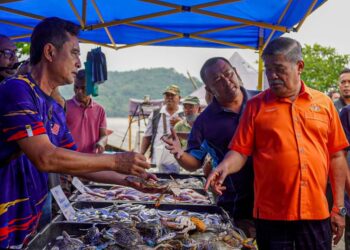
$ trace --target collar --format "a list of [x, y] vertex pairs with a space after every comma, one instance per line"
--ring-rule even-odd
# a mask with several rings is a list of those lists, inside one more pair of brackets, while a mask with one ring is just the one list
[[91, 97], [90, 100], [90, 101], [88, 105], [86, 106], [81, 103], [77, 100], [75, 96], [72, 98], [72, 99], [77, 106], [84, 108], [86, 107], [87, 108], [92, 108], [95, 104], [93, 100], [92, 99]]
[[[301, 88], [299, 93], [297, 99], [300, 98], [311, 100], [313, 97], [311, 91], [311, 89], [305, 85], [305, 84], [301, 79]], [[288, 99], [290, 98], [280, 98], [275, 95], [271, 90], [269, 87], [266, 91], [265, 89], [266, 96], [265, 97], [266, 102], [283, 101], [292, 102]]]
[[[169, 116], [173, 116], [171, 115], [170, 115], [166, 109], [166, 105], [163, 105], [160, 110], [160, 113], [163, 113]], [[173, 114], [177, 114], [183, 112], [183, 110], [182, 106], [178, 106], [178, 108], [176, 112]]]

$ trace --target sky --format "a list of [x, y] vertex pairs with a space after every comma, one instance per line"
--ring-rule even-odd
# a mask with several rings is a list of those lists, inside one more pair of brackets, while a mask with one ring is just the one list
[[[229, 59], [234, 52], [238, 51], [253, 67], [257, 68], [258, 55], [254, 50], [234, 49], [187, 48], [175, 47], [145, 46], [139, 46], [116, 51], [108, 48], [101, 48], [106, 55], [109, 71], [123, 71], [134, 70], [142, 68], [155, 68], [159, 67], [172, 68], [185, 75], [187, 71], [193, 76], [199, 78], [199, 72], [202, 65], [208, 58], [215, 56], [221, 56]], [[296, 39], [303, 44], [307, 44], [311, 45], [317, 43], [323, 46], [327, 46], [334, 47], [339, 54], [350, 54], [350, 0], [329, 0], [313, 13], [306, 19], [299, 32], [286, 34], [284, 36], [290, 37]], [[89, 49], [96, 47], [95, 45], [89, 45], [81, 44], [81, 57], [84, 62]]]

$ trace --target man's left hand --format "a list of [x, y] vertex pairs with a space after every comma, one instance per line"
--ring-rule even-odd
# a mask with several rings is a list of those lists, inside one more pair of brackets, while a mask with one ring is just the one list
[[105, 151], [105, 147], [104, 146], [100, 144], [96, 144], [95, 153], [97, 154], [101, 154]]
[[180, 121], [182, 121], [182, 119], [181, 118], [177, 116], [178, 117], [171, 118], [170, 121], [171, 126], [174, 127], [176, 124], [177, 123]]
[[345, 226], [345, 218], [338, 214], [339, 213], [331, 212], [331, 224], [333, 235], [334, 235], [333, 240], [334, 245], [336, 245], [340, 240], [343, 234]]

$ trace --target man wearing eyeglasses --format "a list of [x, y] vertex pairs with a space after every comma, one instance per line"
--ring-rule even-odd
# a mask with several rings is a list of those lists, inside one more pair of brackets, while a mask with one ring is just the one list
[[4, 80], [6, 78], [11, 76], [15, 74], [16, 69], [13, 69], [14, 64], [18, 62], [17, 51], [17, 49], [13, 41], [11, 41], [8, 37], [4, 35], [0, 35], [0, 81]]

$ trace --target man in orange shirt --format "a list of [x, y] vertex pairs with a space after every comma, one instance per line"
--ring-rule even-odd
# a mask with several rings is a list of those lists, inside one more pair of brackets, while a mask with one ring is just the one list
[[[263, 57], [270, 88], [249, 100], [239, 126], [229, 146], [231, 150], [226, 154], [225, 158], [209, 176], [206, 185], [207, 189], [210, 184], [219, 195], [225, 189], [222, 185], [227, 175], [239, 171], [245, 163], [247, 156], [252, 155], [254, 163], [254, 188], [255, 196], [253, 213], [256, 224], [257, 242], [260, 250], [269, 249], [331, 249], [333, 231], [335, 245], [339, 241], [343, 233], [345, 223], [344, 218], [346, 211], [344, 207], [344, 186], [347, 166], [344, 150], [348, 144], [335, 108], [330, 99], [322, 93], [307, 87], [300, 77], [304, 66], [300, 44], [295, 40], [288, 38], [278, 38], [267, 45], [263, 53]], [[329, 173], [333, 191], [334, 203], [330, 217], [325, 193]]]

